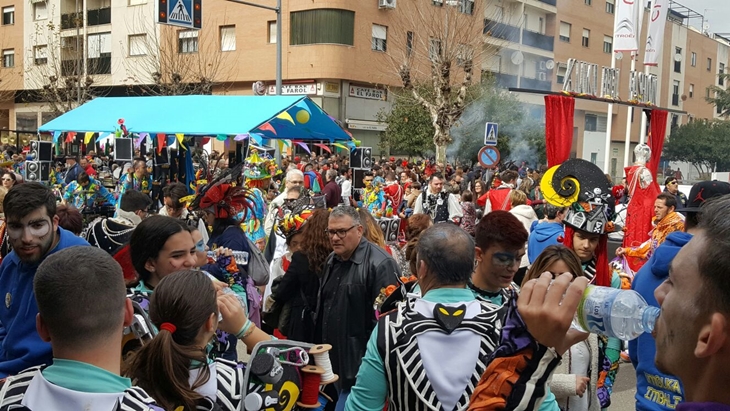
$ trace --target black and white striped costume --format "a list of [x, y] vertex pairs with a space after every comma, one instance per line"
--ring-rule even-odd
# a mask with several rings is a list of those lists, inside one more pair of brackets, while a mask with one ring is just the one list
[[[381, 319], [378, 324], [378, 337], [377, 342], [378, 350], [383, 361], [388, 382], [388, 394], [389, 410], [428, 410], [439, 411], [444, 408], [427, 375], [417, 337], [429, 331], [445, 332], [435, 319], [424, 316], [415, 309], [416, 299], [412, 298], [399, 304], [398, 308]], [[460, 411], [468, 408], [471, 395], [486, 368], [487, 360], [499, 343], [500, 333], [505, 309], [487, 301], [477, 300], [482, 312], [471, 318], [465, 318], [453, 331], [470, 330], [479, 336], [480, 342], [477, 360], [470, 378], [454, 409]], [[461, 346], [448, 347], [443, 345], [442, 350], [463, 350]]]
[[[2, 382], [2, 388], [0, 388], [0, 410], [5, 411], [17, 410], [18, 411], [41, 411], [39, 410], [31, 410], [23, 404], [23, 400], [32, 382], [41, 372], [47, 366], [37, 366], [25, 370], [14, 376], [9, 377]], [[132, 387], [119, 394], [120, 398], [114, 410], [125, 411], [162, 411], [162, 408], [156, 405], [154, 401], [143, 389], [136, 387]]]

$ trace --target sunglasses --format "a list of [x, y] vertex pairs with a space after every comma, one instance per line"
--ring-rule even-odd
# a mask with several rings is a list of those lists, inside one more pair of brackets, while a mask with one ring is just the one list
[[669, 182], [668, 185], [676, 185], [679, 183], [676, 181], [671, 181], [673, 182]]

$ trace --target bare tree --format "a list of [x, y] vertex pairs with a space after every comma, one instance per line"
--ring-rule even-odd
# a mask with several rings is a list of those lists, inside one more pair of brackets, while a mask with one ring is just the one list
[[211, 94], [214, 86], [218, 87], [225, 84], [230, 77], [235, 62], [230, 61], [231, 57], [223, 55], [216, 26], [204, 20], [202, 30], [186, 30], [179, 28], [151, 23], [149, 19], [136, 18], [128, 27], [128, 32], [138, 34], [131, 34], [129, 42], [123, 47], [129, 57], [124, 59], [127, 76], [125, 83], [141, 88], [143, 94], [152, 95], [178, 95]]
[[[111, 74], [111, 56], [103, 58], [88, 58], [87, 45], [82, 35], [61, 37], [61, 27], [53, 23], [54, 20], [50, 14], [48, 20], [41, 23], [35, 23], [35, 29], [25, 53], [26, 60], [24, 65], [26, 88], [36, 95], [33, 100], [39, 100], [46, 104], [50, 112], [57, 116], [73, 109], [95, 97], [104, 95], [108, 92], [107, 88], [99, 86], [95, 83], [93, 74]], [[79, 16], [73, 19], [73, 23], [78, 28], [82, 23]]]
[[391, 19], [390, 26], [396, 28], [389, 33], [387, 54], [391, 63], [391, 69], [397, 73], [404, 88], [410, 92], [418, 103], [427, 109], [434, 128], [434, 140], [437, 162], [445, 162], [446, 148], [452, 141], [450, 130], [457, 123], [467, 104], [471, 86], [479, 80], [484, 56], [497, 51], [484, 43], [483, 30], [484, 2], [468, 0], [406, 0], [398, 2], [398, 7]]

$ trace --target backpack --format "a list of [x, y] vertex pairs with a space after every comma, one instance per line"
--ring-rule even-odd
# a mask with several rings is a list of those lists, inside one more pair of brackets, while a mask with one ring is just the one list
[[251, 278], [256, 286], [264, 286], [268, 284], [270, 276], [270, 266], [264, 255], [252, 241], [248, 236], [245, 236], [249, 247], [249, 258], [247, 266], [247, 270], [248, 274]]

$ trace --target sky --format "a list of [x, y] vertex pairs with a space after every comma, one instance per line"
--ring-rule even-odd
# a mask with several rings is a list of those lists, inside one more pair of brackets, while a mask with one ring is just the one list
[[[705, 20], [710, 22], [710, 31], [716, 33], [721, 33], [730, 34], [730, 19], [727, 18], [730, 16], [730, 0], [678, 0], [679, 3], [705, 16]], [[691, 24], [700, 28], [701, 22], [699, 19], [692, 19]]]

